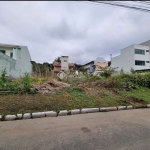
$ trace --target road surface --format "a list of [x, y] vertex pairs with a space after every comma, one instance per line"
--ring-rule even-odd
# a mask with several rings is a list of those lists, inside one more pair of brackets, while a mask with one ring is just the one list
[[133, 110], [129, 110], [109, 112], [102, 112], [96, 113], [75, 115], [69, 116], [51, 117], [35, 119], [21, 120], [0, 122], [0, 150], [150, 150], [150, 109], [137, 109]]

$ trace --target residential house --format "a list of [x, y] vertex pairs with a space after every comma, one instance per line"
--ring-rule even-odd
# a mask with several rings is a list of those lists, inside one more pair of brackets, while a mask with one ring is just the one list
[[27, 46], [14, 45], [6, 44], [0, 44], [0, 75], [5, 68], [7, 72], [7, 75], [14, 78], [18, 78], [24, 75], [24, 73], [32, 73], [32, 68], [31, 59]]
[[102, 58], [100, 57], [96, 58], [98, 59], [89, 62], [82, 66], [87, 70], [88, 73], [95, 73], [93, 74], [97, 73], [102, 71], [101, 70], [100, 67], [105, 68], [103, 67], [108, 67], [108, 62]]
[[145, 42], [144, 42], [140, 44], [134, 44], [121, 50], [121, 54], [117, 56], [112, 58], [111, 62], [111, 66], [112, 68], [116, 68], [118, 70], [116, 71], [121, 71], [122, 68], [125, 72], [130, 72], [131, 70], [131, 68], [135, 70], [149, 70], [150, 68], [150, 40]]
[[60, 62], [58, 62], [54, 61], [53, 64], [53, 68], [54, 66], [53, 71], [55, 73], [60, 73], [58, 72], [63, 71], [68, 70], [68, 69], [73, 71], [74, 67], [75, 67], [74, 63], [69, 63], [69, 57], [67, 56], [61, 56], [60, 60], [62, 61]]

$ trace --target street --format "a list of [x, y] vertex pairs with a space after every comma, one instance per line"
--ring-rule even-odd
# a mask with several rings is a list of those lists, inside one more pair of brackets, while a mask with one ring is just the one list
[[55, 117], [48, 117], [36, 119], [21, 120], [11, 121], [6, 121], [0, 122], [0, 150], [150, 150], [150, 109], [146, 109], [139, 109], [119, 111], [105, 112], [86, 114], [74, 115]]

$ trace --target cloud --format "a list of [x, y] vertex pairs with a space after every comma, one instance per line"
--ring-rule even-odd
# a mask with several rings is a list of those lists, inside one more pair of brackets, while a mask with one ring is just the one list
[[93, 60], [99, 57], [103, 57], [108, 60], [110, 59], [110, 54], [113, 54], [113, 56], [118, 55], [123, 48], [133, 44], [137, 44], [150, 39], [150, 35], [147, 33], [150, 29], [150, 21], [149, 14], [147, 13], [105, 6], [88, 2], [79, 1], [75, 2], [68, 1], [46, 2], [41, 2], [0, 2], [0, 43], [16, 44], [21, 45], [27, 45], [31, 55], [32, 60], [42, 63], [44, 62], [48, 62], [52, 63], [55, 58], [62, 55], [68, 55], [70, 62], [80, 63], [83, 64]]

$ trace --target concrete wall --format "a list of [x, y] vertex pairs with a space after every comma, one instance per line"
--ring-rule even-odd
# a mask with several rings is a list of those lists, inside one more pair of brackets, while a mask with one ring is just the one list
[[150, 61], [149, 52], [146, 52], [145, 50], [145, 55], [137, 54], [135, 54], [135, 49], [148, 50], [149, 50], [149, 47], [148, 46], [138, 45], [132, 45], [128, 47], [121, 50], [121, 55], [117, 56], [112, 58], [111, 65], [112, 68], [116, 68], [118, 67], [117, 71], [120, 71], [122, 69], [126, 72], [130, 72], [131, 68], [134, 68], [132, 69], [137, 70], [150, 69], [149, 64], [150, 63], [146, 63], [146, 66], [139, 66], [135, 65], [135, 60]]
[[[13, 47], [11, 52], [15, 52], [17, 54], [13, 55], [16, 57], [16, 60], [0, 52], [0, 68], [1, 72], [4, 68], [6, 68], [8, 75], [8, 76], [16, 78], [19, 78], [25, 74], [23, 73], [30, 73], [30, 74], [32, 73], [32, 69], [31, 58], [27, 47], [25, 46], [21, 46], [20, 45], [21, 49], [15, 49], [14, 51]], [[6, 49], [8, 52], [8, 48], [3, 47], [3, 51], [4, 50]]]
[[61, 56], [61, 70], [68, 70], [69, 68], [69, 60], [68, 56]]
[[132, 45], [122, 50], [121, 51], [121, 55], [117, 56], [112, 58], [111, 67], [114, 68], [118, 68], [115, 70], [120, 71], [122, 69], [126, 72], [130, 72], [131, 68], [135, 69], [134, 66], [135, 66], [134, 63], [135, 62], [134, 59], [134, 45]]
[[0, 52], [0, 75], [5, 68], [7, 72], [7, 74], [8, 76], [14, 72], [12, 71], [15, 71], [16, 62], [17, 61], [4, 54]]

